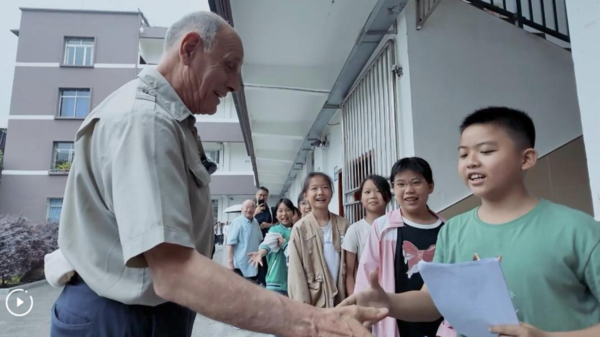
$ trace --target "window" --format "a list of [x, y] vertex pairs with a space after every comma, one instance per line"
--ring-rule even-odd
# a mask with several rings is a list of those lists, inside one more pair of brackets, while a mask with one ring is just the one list
[[212, 199], [212, 206], [213, 220], [213, 224], [216, 224], [218, 221], [219, 208], [218, 205], [218, 199]]
[[48, 224], [58, 224], [60, 220], [61, 211], [62, 211], [63, 198], [48, 198], [47, 205], [46, 220]]
[[94, 38], [65, 38], [65, 51], [64, 60], [63, 64], [69, 66], [92, 66], [93, 64]]
[[90, 89], [60, 89], [59, 110], [59, 118], [85, 118], [89, 112], [90, 106], [90, 100], [91, 96]]
[[55, 142], [54, 144], [52, 160], [52, 165], [49, 173], [61, 174], [65, 174], [69, 172], [74, 159], [75, 151], [73, 142]]
[[220, 161], [220, 151], [218, 150], [208, 150], [210, 151], [205, 151], [205, 153], [209, 160], [210, 160], [217, 164], [220, 164], [219, 159]]

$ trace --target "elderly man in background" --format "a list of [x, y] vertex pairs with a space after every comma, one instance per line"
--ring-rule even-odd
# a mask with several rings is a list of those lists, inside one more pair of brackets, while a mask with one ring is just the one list
[[260, 227], [256, 219], [254, 219], [254, 214], [256, 206], [253, 200], [246, 200], [242, 205], [242, 215], [232, 221], [228, 234], [227, 242], [228, 262], [228, 267], [237, 274], [254, 283], [257, 283], [257, 268], [250, 264], [248, 254], [252, 252], [258, 251], [259, 246], [263, 238]]
[[198, 12], [187, 15], [171, 26], [166, 34], [163, 57], [156, 69], [145, 68], [135, 79], [108, 96], [82, 123], [75, 140], [75, 159], [66, 188], [59, 235], [59, 246], [76, 273], [63, 290], [51, 311], [51, 333], [52, 337], [71, 336], [190, 336], [196, 313], [249, 330], [287, 336], [368, 336], [361, 322], [379, 320], [388, 314], [386, 310], [357, 307], [322, 310], [298, 303], [245, 281], [208, 258], [213, 248], [213, 219], [209, 185], [214, 166], [207, 161], [197, 136], [194, 114], [215, 114], [218, 105], [227, 94], [240, 90], [240, 72], [244, 56], [241, 39], [232, 27], [219, 17], [209, 12]]

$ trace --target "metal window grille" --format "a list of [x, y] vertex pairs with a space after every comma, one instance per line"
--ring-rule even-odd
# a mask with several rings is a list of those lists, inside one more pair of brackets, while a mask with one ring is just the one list
[[219, 208], [218, 205], [218, 199], [212, 199], [212, 206], [213, 220], [213, 224], [216, 224], [218, 221]]
[[68, 173], [72, 166], [75, 154], [74, 142], [55, 142], [54, 145], [52, 163], [50, 173]]
[[566, 42], [570, 42], [570, 35], [569, 30], [566, 4], [566, 0], [468, 0], [472, 5], [485, 11], [490, 14], [523, 28], [528, 27], [533, 29], [541, 35], [548, 35]]
[[218, 165], [220, 165], [220, 150], [207, 150], [209, 151], [205, 151], [206, 156], [212, 161]]
[[[368, 69], [357, 82], [346, 98], [342, 106], [342, 114], [344, 149], [344, 159], [343, 178], [345, 217], [352, 223], [364, 217], [365, 212], [360, 202], [359, 190], [362, 181], [370, 175], [377, 174], [387, 178], [392, 165], [397, 161], [399, 155], [397, 142], [396, 101], [395, 49], [393, 41], [388, 41]], [[390, 204], [390, 208], [395, 206]]]
[[47, 209], [46, 220], [48, 224], [58, 224], [60, 220], [61, 212], [62, 210], [63, 198], [48, 198], [47, 205]]

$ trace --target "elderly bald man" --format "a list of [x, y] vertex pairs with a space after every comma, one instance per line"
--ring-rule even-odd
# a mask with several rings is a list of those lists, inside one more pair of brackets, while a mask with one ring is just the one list
[[249, 261], [248, 254], [257, 251], [263, 238], [260, 226], [258, 222], [254, 217], [256, 206], [254, 200], [246, 200], [242, 205], [242, 215], [232, 221], [229, 230], [227, 242], [228, 264], [229, 269], [233, 271], [237, 274], [256, 284], [257, 279], [258, 269], [248, 262]]
[[156, 69], [145, 69], [133, 80], [110, 95], [86, 118], [75, 137], [75, 160], [67, 183], [59, 235], [59, 246], [76, 273], [61, 293], [51, 312], [51, 336], [190, 336], [196, 313], [246, 329], [286, 336], [367, 336], [359, 321], [382, 319], [388, 312], [372, 308], [315, 309], [253, 285], [207, 258], [213, 249], [213, 219], [209, 185], [214, 165], [207, 161], [195, 128], [195, 114], [213, 115], [223, 97], [240, 89], [239, 77], [244, 55], [241, 39], [231, 26], [211, 12], [196, 12], [183, 17], [168, 30], [164, 44], [164, 54]]

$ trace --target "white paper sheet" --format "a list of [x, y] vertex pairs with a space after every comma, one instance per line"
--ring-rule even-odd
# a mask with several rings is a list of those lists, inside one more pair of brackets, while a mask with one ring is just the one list
[[500, 262], [494, 258], [477, 261], [453, 264], [428, 263], [423, 261], [419, 262], [419, 271], [428, 289], [437, 308], [445, 318], [459, 333], [468, 337], [497, 337], [490, 333], [489, 328], [495, 325], [518, 325], [519, 323], [501, 267]]

